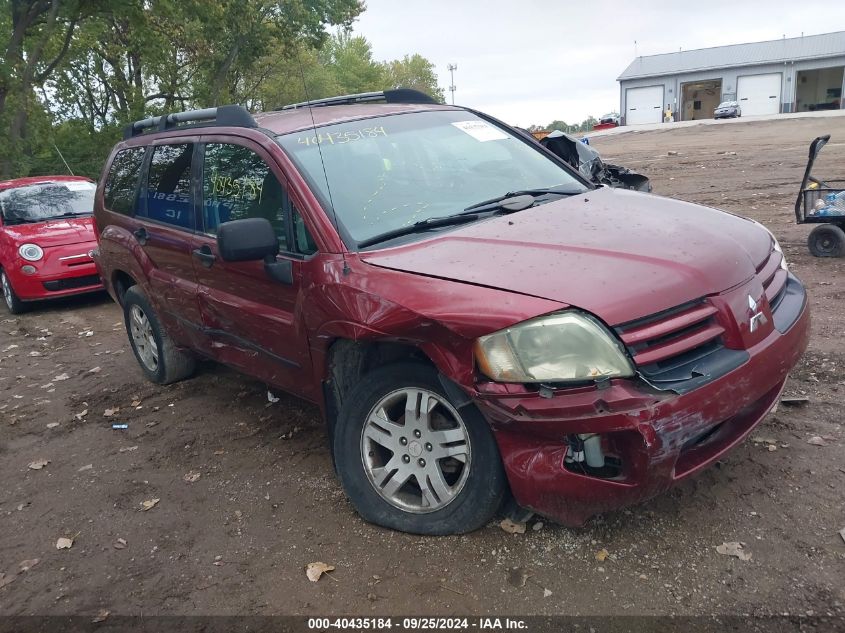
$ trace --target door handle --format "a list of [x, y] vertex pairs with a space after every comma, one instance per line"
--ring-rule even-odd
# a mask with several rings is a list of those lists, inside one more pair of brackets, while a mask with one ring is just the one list
[[203, 246], [192, 251], [193, 256], [199, 260], [205, 268], [210, 268], [214, 264], [216, 257], [211, 250], [209, 246], [203, 244]]
[[141, 245], [145, 245], [150, 236], [144, 227], [141, 227], [132, 232], [133, 234]]

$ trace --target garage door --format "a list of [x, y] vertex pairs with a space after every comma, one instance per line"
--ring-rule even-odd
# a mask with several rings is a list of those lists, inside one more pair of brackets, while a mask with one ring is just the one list
[[625, 124], [630, 125], [649, 123], [660, 123], [662, 119], [663, 97], [663, 85], [639, 88], [631, 88], [626, 90], [626, 115]]
[[742, 116], [752, 115], [775, 114], [780, 112], [781, 90], [781, 74], [777, 73], [743, 76], [738, 77], [737, 90], [738, 99], [741, 109]]

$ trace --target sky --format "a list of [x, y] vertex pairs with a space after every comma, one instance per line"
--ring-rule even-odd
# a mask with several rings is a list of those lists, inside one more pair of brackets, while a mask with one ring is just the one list
[[697, 2], [599, 0], [592, 2], [575, 2], [564, 0], [366, 0], [367, 9], [353, 25], [354, 32], [370, 40], [375, 58], [382, 62], [418, 52], [434, 64], [447, 100], [451, 101], [448, 64], [455, 64], [455, 103], [482, 110], [513, 125], [547, 124], [556, 119], [576, 124], [585, 118], [619, 110], [619, 75], [636, 56], [701, 48], [845, 30], [845, 2], [806, 0], [799, 2], [779, 0], [708, 0]]

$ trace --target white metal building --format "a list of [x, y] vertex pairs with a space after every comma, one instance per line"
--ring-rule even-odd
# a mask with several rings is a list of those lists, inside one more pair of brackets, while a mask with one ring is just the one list
[[661, 122], [667, 105], [671, 105], [676, 120], [712, 118], [714, 109], [722, 101], [737, 100], [744, 116], [843, 108], [842, 96], [845, 83], [845, 31], [833, 33], [636, 57], [618, 78], [620, 85], [620, 112], [626, 125]]

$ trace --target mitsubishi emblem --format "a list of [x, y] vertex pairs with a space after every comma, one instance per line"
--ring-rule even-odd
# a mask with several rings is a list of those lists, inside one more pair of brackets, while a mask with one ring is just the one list
[[748, 295], [748, 304], [750, 315], [749, 325], [750, 327], [750, 332], [754, 332], [761, 326], [767, 324], [767, 319], [762, 310], [758, 310], [758, 304], [751, 295]]

